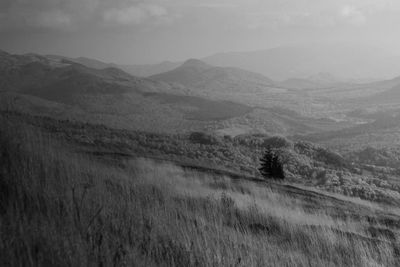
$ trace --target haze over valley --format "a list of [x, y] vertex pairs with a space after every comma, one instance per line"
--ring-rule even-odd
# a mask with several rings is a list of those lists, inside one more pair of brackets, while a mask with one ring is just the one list
[[0, 5], [0, 115], [0, 266], [400, 266], [400, 54], [397, 30], [400, 14], [400, 4], [391, 0], [379, 1], [244, 1], [118, 0], [48, 1], [4, 1]]

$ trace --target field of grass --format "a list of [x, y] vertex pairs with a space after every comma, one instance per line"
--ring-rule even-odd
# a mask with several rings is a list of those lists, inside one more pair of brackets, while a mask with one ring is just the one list
[[251, 181], [207, 172], [185, 170], [170, 164], [163, 164], [143, 159], [112, 161], [79, 153], [57, 139], [57, 135], [44, 132], [37, 127], [16, 121], [12, 116], [0, 116], [0, 142], [1, 148], [0, 163], [0, 266], [399, 266], [398, 232], [400, 228], [398, 216], [367, 205], [344, 200], [333, 196], [278, 184]]
[[[278, 148], [285, 161], [284, 165], [287, 181], [345, 195], [397, 206], [400, 202], [400, 187], [397, 178], [399, 171], [396, 167], [397, 158], [395, 153], [391, 153], [377, 157], [371, 157], [363, 152], [356, 154], [344, 154], [345, 158], [335, 152], [315, 144], [289, 141], [281, 137], [273, 137], [266, 135], [244, 135], [233, 138], [228, 136], [222, 137], [200, 132], [194, 132], [187, 134], [165, 134], [140, 131], [134, 131], [115, 129], [99, 124], [92, 124], [69, 120], [58, 120], [47, 117], [33, 116], [21, 113], [1, 112], [0, 116], [7, 116], [13, 120], [22, 122], [39, 128], [45, 132], [54, 136], [66, 143], [71, 150], [97, 158], [117, 161], [129, 158], [143, 157], [172, 162], [180, 166], [197, 166], [201, 169], [218, 169], [253, 176], [258, 176], [259, 159], [267, 147], [271, 145]], [[387, 162], [388, 156], [395, 168], [377, 167], [368, 165]], [[369, 161], [365, 161], [364, 156], [368, 156]]]

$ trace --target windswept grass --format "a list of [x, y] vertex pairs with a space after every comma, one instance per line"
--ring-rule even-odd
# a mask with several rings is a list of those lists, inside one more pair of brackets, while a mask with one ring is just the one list
[[[132, 161], [117, 165], [98, 161], [67, 150], [51, 136], [43, 134], [38, 129], [17, 123], [5, 117], [1, 117], [0, 142], [1, 146], [0, 175], [0, 266], [7, 266], [395, 266], [399, 264], [397, 260], [397, 233], [386, 226], [347, 216], [337, 216], [321, 209], [311, 197], [300, 199], [281, 193], [266, 185], [232, 180], [228, 177], [214, 177], [209, 174], [189, 172], [174, 166], [143, 160]], [[384, 235], [384, 229], [393, 235]]]

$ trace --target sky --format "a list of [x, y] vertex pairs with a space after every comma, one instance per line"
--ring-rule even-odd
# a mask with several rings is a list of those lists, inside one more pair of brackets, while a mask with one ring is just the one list
[[155, 63], [167, 60], [178, 61], [190, 58], [200, 58], [221, 52], [261, 50], [279, 46], [313, 43], [345, 43], [374, 45], [386, 50], [395, 50], [400, 48], [400, 1], [396, 0], [0, 0], [0, 49], [15, 53], [34, 52], [44, 54], [56, 54], [74, 57], [83, 56], [95, 58], [108, 62], [127, 64]]

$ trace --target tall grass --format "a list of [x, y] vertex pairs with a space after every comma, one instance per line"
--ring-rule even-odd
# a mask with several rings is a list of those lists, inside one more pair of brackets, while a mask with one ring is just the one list
[[287, 195], [283, 195], [265, 187], [247, 182], [235, 182], [226, 177], [213, 177], [199, 173], [185, 171], [177, 167], [143, 160], [132, 161], [119, 166], [99, 162], [68, 150], [59, 142], [35, 128], [17, 123], [1, 116], [0, 142], [1, 146], [0, 175], [0, 266], [7, 266], [396, 266], [396, 252], [393, 241], [384, 238], [372, 239], [366, 230], [368, 223], [347, 218], [333, 218], [327, 213], [305, 210], [300, 201]]

